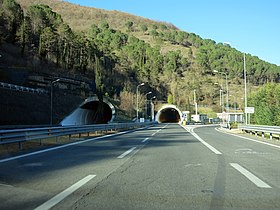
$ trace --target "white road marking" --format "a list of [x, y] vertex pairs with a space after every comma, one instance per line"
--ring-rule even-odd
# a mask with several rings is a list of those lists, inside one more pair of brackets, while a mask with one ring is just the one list
[[88, 142], [97, 140], [114, 136], [116, 136], [124, 134], [131, 132], [132, 131], [125, 131], [114, 134], [111, 134], [90, 139], [77, 142], [75, 142], [59, 146], [34, 152], [33, 152], [26, 154], [21, 155], [8, 158], [7, 158], [0, 160], [0, 163], [2, 163], [27, 157], [43, 153], [60, 149], [68, 147], [75, 145], [82, 144]]
[[187, 168], [190, 167], [198, 167], [203, 165], [199, 163], [197, 164], [187, 164], [183, 166]]
[[261, 188], [272, 188], [272, 187], [264, 182], [253, 174], [238, 164], [236, 163], [230, 163], [230, 165], [242, 174], [257, 186]]
[[47, 210], [51, 208], [60, 202], [75, 191], [81, 187], [96, 176], [97, 175], [89, 175], [84, 178], [71, 186], [65, 190], [49, 200], [38, 207], [34, 210]]
[[141, 142], [144, 143], [148, 140], [150, 139], [148, 138], [146, 138]]
[[267, 145], [273, 147], [280, 149], [280, 146], [278, 145], [271, 144], [266, 142], [261, 142], [263, 141], [256, 140], [246, 137], [241, 136], [234, 134], [233, 134], [219, 130], [220, 129], [215, 128], [216, 131], [224, 133], [230, 135], [241, 138], [251, 141], [258, 143]]
[[153, 133], [153, 134], [150, 135], [153, 136], [157, 133]]
[[199, 137], [196, 133], [192, 132], [190, 133], [203, 144], [209, 149], [213, 152], [218, 155], [221, 155], [222, 153], [209, 144]]
[[183, 126], [182, 127], [189, 132], [198, 140], [209, 149], [213, 152], [218, 155], [221, 155], [222, 153], [206, 142], [197, 135], [193, 130], [193, 128], [189, 129]]
[[268, 155], [269, 153], [262, 152], [258, 152], [248, 148], [242, 148], [240, 149], [236, 149], [234, 153], [237, 154], [247, 154], [251, 155], [251, 154], [255, 155], [253, 154], [260, 155]]
[[125, 157], [125, 156], [129, 154], [137, 148], [138, 147], [132, 147], [132, 148], [125, 152], [119, 156], [117, 158], [121, 159]]
[[0, 182], [0, 186], [9, 187], [14, 187], [11, 185], [5, 184], [1, 184]]

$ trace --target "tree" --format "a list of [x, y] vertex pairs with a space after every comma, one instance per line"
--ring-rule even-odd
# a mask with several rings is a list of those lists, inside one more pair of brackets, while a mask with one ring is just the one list
[[146, 32], [148, 29], [147, 25], [145, 24], [141, 24], [140, 27], [142, 32]]
[[104, 89], [103, 76], [103, 67], [98, 56], [95, 56], [95, 75], [96, 93], [99, 101], [98, 106], [96, 113], [95, 119], [95, 123], [101, 123], [101, 124], [105, 123], [104, 116], [104, 111], [103, 94]]
[[8, 42], [15, 43], [17, 38], [17, 33], [19, 30], [21, 26], [23, 18], [23, 11], [18, 3], [17, 3], [13, 0], [3, 0], [3, 1], [0, 12], [5, 17], [1, 19], [4, 24], [4, 27], [7, 31], [8, 32], [6, 38], [5, 38]]
[[125, 24], [126, 28], [127, 26], [128, 31], [133, 31], [133, 24], [135, 24], [131, 21], [127, 21]]

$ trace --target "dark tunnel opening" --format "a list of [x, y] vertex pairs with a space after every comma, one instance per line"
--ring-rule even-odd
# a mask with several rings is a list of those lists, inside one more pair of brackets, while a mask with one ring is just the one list
[[161, 123], [179, 123], [180, 121], [180, 115], [178, 111], [176, 109], [172, 108], [165, 108], [167, 109], [163, 109], [159, 114], [158, 122], [159, 121]]
[[103, 117], [102, 119], [98, 119], [97, 113], [98, 107], [100, 102], [98, 101], [91, 101], [87, 103], [86, 103], [82, 106], [79, 108], [85, 109], [90, 111], [90, 114], [87, 120], [87, 124], [104, 124], [110, 122], [112, 118], [112, 110], [110, 106], [106, 103], [103, 102]]

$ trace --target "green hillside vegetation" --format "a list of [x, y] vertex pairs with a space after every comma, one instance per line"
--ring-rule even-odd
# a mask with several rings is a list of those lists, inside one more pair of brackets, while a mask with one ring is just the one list
[[264, 125], [280, 125], [280, 84], [270, 83], [268, 83], [260, 88], [259, 90], [251, 94], [249, 98], [248, 103], [251, 106], [255, 107], [255, 112], [252, 116], [252, 123]]
[[[80, 75], [96, 82], [101, 93], [122, 100], [123, 93], [133, 94], [131, 99], [135, 99], [136, 86], [142, 82], [147, 84], [140, 90], [143, 94], [151, 90], [156, 95], [158, 100], [167, 101], [168, 95], [172, 95], [174, 103], [184, 110], [191, 108], [194, 88], [198, 96], [198, 104], [211, 106], [215, 111], [219, 111], [219, 86], [214, 86], [215, 81], [225, 85], [225, 78], [213, 74], [213, 70], [218, 70], [228, 74], [230, 89], [230, 94], [243, 95], [243, 91], [240, 87], [243, 83], [243, 54], [230, 46], [202, 38], [195, 34], [181, 31], [171, 24], [151, 20], [116, 11], [108, 11], [76, 5], [61, 1], [51, 0], [16, 0], [0, 0], [0, 45], [1, 53], [10, 53], [12, 48], [17, 48], [20, 53], [18, 58], [6, 60], [6, 65], [30, 67], [36, 71], [45, 71], [51, 74], [57, 72], [72, 76]], [[246, 54], [248, 80], [252, 89], [268, 82], [280, 82], [280, 67], [261, 60], [257, 57]], [[237, 98], [236, 102], [241, 106], [242, 98]], [[122, 107], [128, 110], [133, 110], [123, 104]], [[233, 106], [233, 101], [231, 97], [229, 105]]]

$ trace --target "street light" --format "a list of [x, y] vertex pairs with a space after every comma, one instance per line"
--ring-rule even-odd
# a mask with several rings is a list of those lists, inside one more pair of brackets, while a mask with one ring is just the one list
[[215, 85], [219, 85], [220, 87], [219, 94], [220, 92], [220, 100], [221, 114], [223, 111], [224, 102], [223, 97], [223, 87], [222, 83], [221, 85], [218, 83], [214, 83]]
[[153, 99], [156, 99], [156, 96], [154, 96], [150, 99], [151, 103], [151, 114], [152, 120], [153, 122], [155, 117], [154, 112], [154, 108]]
[[228, 98], [229, 94], [228, 83], [227, 74], [224, 72], [216, 71], [218, 70], [213, 70], [213, 73], [217, 73], [224, 74], [226, 78], [226, 89], [227, 93], [226, 98], [227, 103], [226, 108], [228, 114], [229, 112], [229, 103]]
[[145, 94], [145, 116], [147, 119], [148, 114], [147, 113], [147, 95], [151, 94], [152, 92], [151, 91]]
[[194, 103], [195, 107], [196, 115], [198, 115], [198, 108], [196, 98], [196, 89], [194, 89]]
[[247, 80], [246, 76], [247, 78], [246, 73], [246, 61], [245, 52], [244, 54], [244, 94], [245, 100], [244, 98], [245, 102], [245, 105], [244, 103], [245, 107], [244, 109], [245, 119], [245, 123], [247, 126], [248, 121], [248, 117], [246, 112], [247, 106]]
[[62, 79], [57, 79], [51, 82], [51, 84], [50, 100], [50, 124], [52, 127], [53, 121], [53, 87], [54, 83], [58, 82]]
[[138, 110], [139, 112], [138, 108], [139, 110], [139, 106], [138, 102], [139, 104], [138, 99], [139, 101], [138, 97], [139, 99], [138, 92], [139, 87], [144, 85], [146, 83], [142, 83], [138, 85], [137, 86], [136, 91], [136, 95], [137, 99], [135, 100], [137, 100], [136, 104], [137, 102], [136, 106], [137, 112], [137, 117], [136, 122], [138, 122], [138, 117], [139, 119], [138, 115]]

